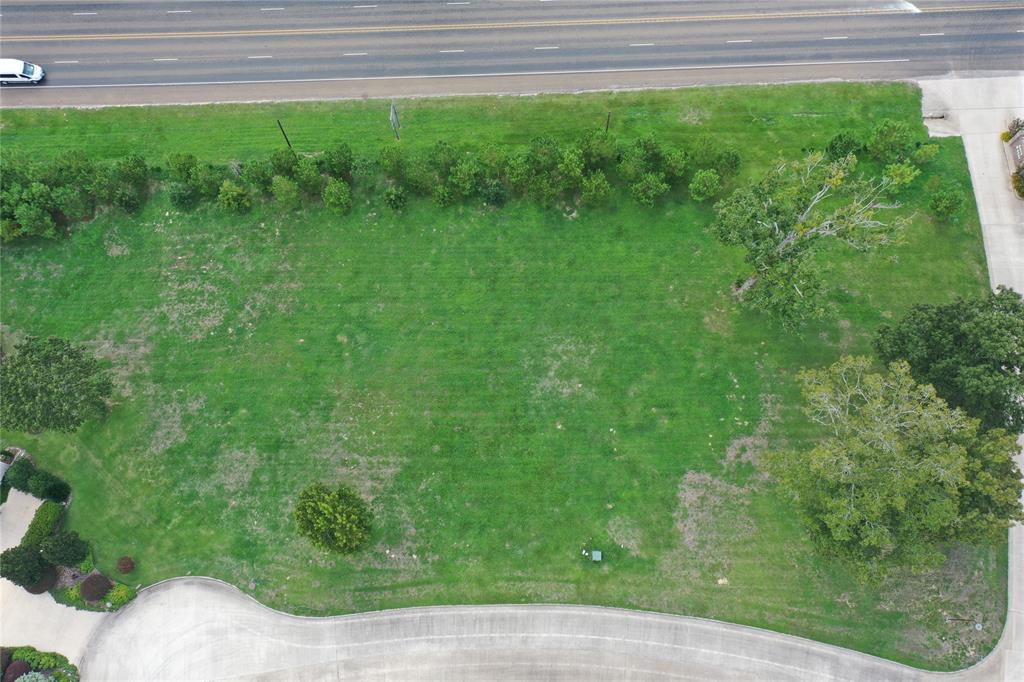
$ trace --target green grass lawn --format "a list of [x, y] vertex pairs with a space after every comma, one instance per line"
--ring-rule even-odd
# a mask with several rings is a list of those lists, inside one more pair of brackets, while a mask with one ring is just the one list
[[[941, 302], [986, 290], [986, 271], [974, 203], [958, 225], [934, 224], [919, 190], [934, 173], [970, 187], [960, 140], [943, 139], [940, 156], [906, 197], [917, 216], [904, 246], [869, 256], [837, 247], [828, 253], [836, 318], [793, 334], [733, 304], [727, 290], [742, 268], [740, 252], [721, 247], [704, 232], [712, 211], [675, 196], [653, 211], [623, 200], [574, 219], [521, 202], [499, 210], [467, 205], [444, 210], [416, 201], [400, 216], [362, 195], [344, 220], [316, 208], [287, 216], [265, 206], [240, 219], [208, 207], [183, 215], [158, 195], [137, 218], [105, 215], [61, 241], [6, 245], [2, 255], [2, 321], [7, 334], [55, 334], [85, 343], [111, 362], [118, 381], [118, 402], [109, 418], [69, 436], [3, 433], [74, 486], [71, 526], [94, 541], [99, 567], [111, 573], [118, 555], [134, 555], [138, 566], [129, 583], [197, 573], [227, 580], [274, 608], [314, 615], [427, 604], [538, 602], [604, 604], [710, 617], [785, 631], [928, 667], [950, 668], [984, 655], [998, 639], [1005, 604], [1006, 548], [958, 548], [944, 573], [897, 579], [877, 590], [860, 587], [844, 569], [815, 555], [789, 505], [759, 473], [756, 460], [766, 444], [801, 448], [814, 435], [801, 418], [793, 377], [801, 367], [830, 363], [846, 352], [868, 352], [873, 328], [917, 302]], [[419, 100], [401, 103], [404, 144], [423, 148], [439, 140], [518, 145], [541, 133], [571, 140], [612, 113], [613, 131], [626, 138], [652, 131], [679, 145], [713, 133], [744, 150], [743, 177], [758, 176], [775, 157], [795, 158], [845, 128], [865, 133], [882, 117], [901, 118], [919, 127], [919, 91], [904, 85], [835, 84], [522, 98]], [[282, 119], [297, 150], [314, 151], [342, 138], [366, 154], [388, 139], [387, 106], [377, 102], [237, 106], [3, 111], [2, 147], [46, 154], [77, 147], [104, 158], [139, 150], [154, 162], [177, 150], [222, 163], [263, 154], [281, 144], [274, 119]], [[351, 559], [320, 553], [296, 535], [290, 511], [297, 491], [314, 480], [351, 482], [371, 498], [377, 518], [372, 547]], [[961, 609], [984, 614], [981, 635], [962, 622], [945, 623], [941, 614]], [[600, 566], [581, 557], [584, 544], [605, 551]]]

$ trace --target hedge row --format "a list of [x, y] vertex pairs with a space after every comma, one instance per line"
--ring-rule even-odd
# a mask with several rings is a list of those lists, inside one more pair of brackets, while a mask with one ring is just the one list
[[10, 467], [5, 476], [4, 480], [11, 487], [39, 498], [60, 502], [66, 501], [70, 494], [70, 487], [65, 481], [45, 470], [37, 469], [31, 461], [26, 458], [20, 458]]

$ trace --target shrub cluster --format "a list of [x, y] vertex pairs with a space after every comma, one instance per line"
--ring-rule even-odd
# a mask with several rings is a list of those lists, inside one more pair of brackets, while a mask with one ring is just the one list
[[5, 155], [0, 182], [0, 238], [7, 241], [21, 237], [56, 237], [71, 224], [91, 218], [99, 207], [115, 207], [130, 212], [136, 211], [144, 204], [149, 193], [152, 171], [140, 155], [131, 154], [111, 163], [98, 164], [79, 151], [67, 151], [48, 161], [34, 161], [20, 155]]
[[12, 661], [26, 663], [33, 672], [46, 674], [45, 680], [52, 679], [56, 682], [79, 682], [79, 672], [76, 666], [69, 661], [64, 655], [52, 652], [41, 652], [30, 646], [23, 646], [13, 650], [11, 657]]
[[106, 600], [111, 603], [111, 608], [118, 609], [127, 604], [138, 595], [135, 589], [122, 583], [116, 583], [110, 591], [106, 595]]
[[368, 542], [372, 520], [372, 515], [366, 503], [351, 486], [340, 484], [334, 489], [316, 482], [300, 492], [294, 513], [300, 534], [306, 537], [317, 547], [321, 549], [346, 553], [359, 549]]
[[37, 548], [42, 542], [53, 534], [60, 522], [63, 511], [63, 506], [55, 502], [48, 500], [42, 503], [35, 513], [31, 522], [22, 539], [21, 544], [25, 546], [32, 546]]
[[51, 473], [41, 469], [37, 469], [27, 458], [21, 458], [12, 465], [5, 476], [5, 481], [13, 488], [32, 495], [41, 499], [51, 500], [55, 502], [64, 502], [70, 494], [70, 486], [63, 480]]

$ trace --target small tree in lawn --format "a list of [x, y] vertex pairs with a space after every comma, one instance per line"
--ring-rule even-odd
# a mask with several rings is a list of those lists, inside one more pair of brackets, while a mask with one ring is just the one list
[[692, 197], [695, 201], [702, 202], [712, 197], [720, 191], [721, 187], [720, 178], [718, 172], [713, 169], [703, 169], [697, 171], [694, 175], [689, 186], [689, 189]]
[[367, 505], [353, 488], [345, 484], [340, 484], [334, 489], [317, 482], [301, 491], [295, 509], [295, 517], [300, 533], [320, 549], [347, 553], [355, 551], [365, 545], [369, 538], [372, 516]]
[[902, 160], [908, 157], [914, 148], [915, 136], [907, 122], [890, 119], [884, 119], [875, 126], [867, 146], [869, 153], [878, 160], [884, 163], [890, 163]]
[[947, 184], [934, 191], [929, 200], [929, 208], [936, 217], [945, 220], [950, 220], [961, 213], [966, 203], [966, 198], [962, 190], [955, 185]]
[[808, 451], [769, 454], [768, 469], [795, 501], [820, 549], [851, 564], [864, 579], [882, 578], [891, 567], [932, 568], [943, 562], [942, 546], [950, 541], [1001, 542], [1012, 521], [1024, 519], [1020, 504], [1021, 474], [1013, 460], [1017, 438], [1002, 430], [980, 431], [978, 421], [947, 405], [929, 385], [916, 384], [905, 361], [893, 363], [885, 373], [873, 373], [868, 357], [845, 357], [829, 368], [805, 371], [800, 375], [808, 416], [827, 430], [828, 435]]
[[50, 565], [46, 561], [41, 555], [38, 546], [25, 546], [19, 545], [3, 552], [0, 556], [0, 576], [24, 588], [29, 588], [40, 582]]
[[242, 214], [250, 210], [252, 203], [248, 190], [231, 180], [224, 180], [220, 188], [218, 195], [218, 202], [221, 208], [232, 213]]
[[46, 430], [72, 432], [88, 419], [104, 416], [113, 388], [109, 373], [81, 347], [59, 338], [28, 337], [14, 349], [14, 353], [0, 362], [0, 425], [7, 429], [37, 433]]
[[80, 538], [76, 531], [61, 531], [43, 540], [40, 544], [40, 551], [44, 559], [56, 565], [65, 566], [76, 566], [85, 559], [89, 551], [88, 542]]
[[293, 210], [298, 209], [301, 205], [301, 198], [298, 186], [292, 179], [283, 176], [277, 175], [272, 178], [271, 189], [275, 201], [279, 207], [285, 210]]
[[900, 206], [889, 198], [892, 181], [886, 178], [863, 179], [853, 175], [857, 160], [852, 155], [830, 163], [822, 153], [814, 153], [800, 161], [780, 164], [757, 184], [739, 188], [715, 206], [717, 217], [710, 230], [723, 244], [745, 247], [747, 263], [751, 270], [733, 289], [739, 300], [773, 315], [790, 325], [825, 314], [819, 298], [824, 289], [820, 267], [809, 256], [829, 240], [838, 240], [857, 250], [871, 250], [897, 241], [906, 222], [903, 218], [883, 220], [882, 213]]
[[670, 187], [665, 181], [664, 176], [660, 173], [649, 172], [644, 174], [634, 183], [630, 187], [630, 193], [637, 202], [646, 207], [653, 207], [658, 200], [669, 191]]
[[327, 182], [322, 194], [322, 199], [325, 206], [340, 214], [344, 214], [350, 211], [353, 203], [352, 198], [351, 191], [348, 184], [345, 180], [331, 177]]

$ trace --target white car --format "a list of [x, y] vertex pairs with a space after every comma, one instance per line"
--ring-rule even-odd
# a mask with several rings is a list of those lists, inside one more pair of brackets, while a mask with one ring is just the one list
[[4, 85], [16, 83], [26, 83], [36, 85], [40, 83], [45, 76], [45, 72], [40, 66], [20, 60], [12, 59], [0, 59], [0, 85]]

